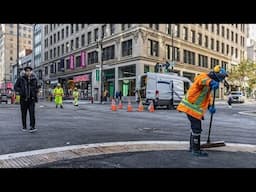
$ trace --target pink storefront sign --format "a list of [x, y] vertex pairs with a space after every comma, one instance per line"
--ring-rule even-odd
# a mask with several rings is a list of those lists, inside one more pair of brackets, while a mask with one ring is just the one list
[[87, 52], [83, 51], [81, 53], [81, 67], [86, 67], [86, 53]]
[[74, 67], [74, 56], [72, 55], [70, 55], [70, 69], [72, 69], [73, 71]]
[[74, 82], [81, 82], [86, 81], [90, 81], [90, 79], [89, 75], [85, 74], [85, 75], [76, 76], [73, 78]]

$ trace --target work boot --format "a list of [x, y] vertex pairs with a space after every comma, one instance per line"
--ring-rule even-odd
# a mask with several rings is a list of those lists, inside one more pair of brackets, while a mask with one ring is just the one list
[[200, 134], [193, 134], [192, 137], [192, 143], [193, 141], [192, 146], [192, 154], [195, 156], [204, 157], [208, 156], [208, 153], [204, 152], [205, 151], [200, 150]]
[[63, 108], [63, 105], [59, 106], [62, 108]]
[[192, 149], [193, 142], [192, 138], [193, 140], [192, 134], [191, 132], [190, 137], [189, 150], [189, 152], [192, 152]]
[[58, 105], [56, 105], [56, 108], [58, 108]]

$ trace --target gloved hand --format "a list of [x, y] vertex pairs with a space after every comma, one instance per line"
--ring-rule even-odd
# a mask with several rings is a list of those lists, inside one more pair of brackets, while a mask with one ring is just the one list
[[214, 106], [210, 106], [208, 109], [211, 114], [213, 114], [217, 111], [216, 110]]
[[214, 89], [215, 90], [219, 88], [219, 83], [217, 81], [213, 80], [211, 80], [210, 85], [211, 89]]

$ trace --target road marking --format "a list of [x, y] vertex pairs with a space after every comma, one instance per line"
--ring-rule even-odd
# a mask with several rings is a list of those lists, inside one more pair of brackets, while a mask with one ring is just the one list
[[[130, 141], [126, 142], [118, 142], [100, 143], [90, 144], [76, 145], [60, 147], [30, 151], [0, 155], [0, 168], [12, 167], [19, 168], [35, 166], [39, 165], [53, 162], [81, 157], [98, 155], [107, 154], [119, 153], [134, 152], [151, 151], [172, 150], [188, 150], [188, 142], [184, 141]], [[205, 149], [210, 150], [230, 152], [245, 152], [256, 153], [256, 145], [230, 143], [226, 143], [226, 146], [222, 147]]]
[[[238, 112], [239, 114], [251, 116], [256, 116], [256, 112], [256, 111], [241, 111], [243, 112]], [[254, 112], [255, 114], [253, 114]]]

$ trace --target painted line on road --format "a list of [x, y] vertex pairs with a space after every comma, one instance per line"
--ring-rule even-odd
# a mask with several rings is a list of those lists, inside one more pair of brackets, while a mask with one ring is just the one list
[[[256, 115], [256, 111], [241, 111], [243, 112], [238, 112], [238, 113], [243, 115], [254, 116], [255, 118]], [[253, 114], [254, 112], [255, 114]]]
[[[88, 144], [68, 146], [37, 150], [15, 153], [0, 155], [0, 168], [18, 168], [31, 167], [54, 162], [61, 160], [66, 160], [80, 157], [110, 154], [116, 153], [139, 152], [151, 151], [174, 150], [188, 150], [188, 142], [184, 141], [128, 141], [126, 142], [116, 142], [102, 143]], [[208, 150], [222, 151], [229, 152], [245, 152], [256, 153], [256, 145], [244, 144], [226, 143], [226, 146], [222, 147], [207, 149]]]

